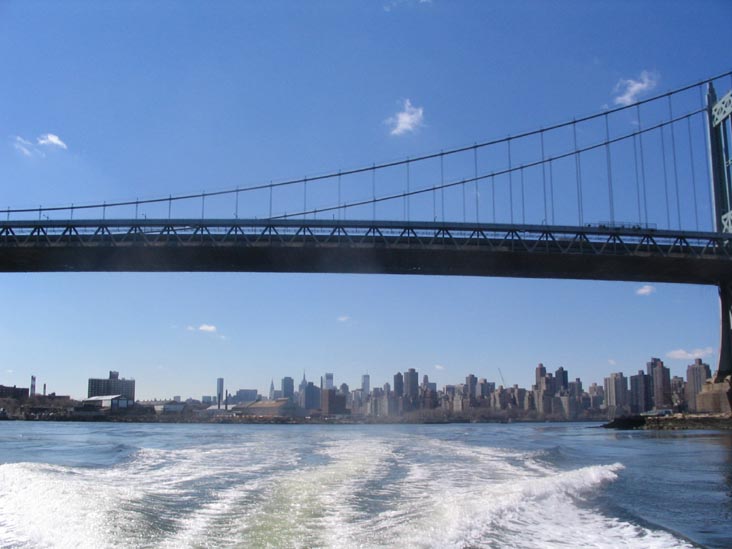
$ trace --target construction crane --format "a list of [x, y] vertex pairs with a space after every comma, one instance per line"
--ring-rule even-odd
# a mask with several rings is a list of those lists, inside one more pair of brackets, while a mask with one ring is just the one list
[[506, 383], [504, 377], [500, 368], [498, 368], [499, 373], [502, 383], [503, 386], [506, 387]]

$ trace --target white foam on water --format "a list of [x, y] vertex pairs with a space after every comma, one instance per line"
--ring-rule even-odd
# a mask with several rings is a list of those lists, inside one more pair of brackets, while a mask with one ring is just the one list
[[359, 505], [357, 495], [366, 484], [388, 473], [386, 462], [395, 458], [392, 444], [386, 440], [370, 438], [326, 443], [316, 450], [325, 459], [324, 463], [305, 467], [274, 478], [263, 494], [264, 500], [251, 514], [241, 517], [238, 527], [231, 531], [229, 540], [232, 545], [259, 547], [326, 547], [339, 546], [344, 526], [361, 523], [365, 512]]
[[27, 547], [155, 547], [163, 544], [181, 528], [188, 528], [191, 516], [219, 516], [229, 500], [243, 494], [242, 481], [233, 489], [225, 487], [234, 470], [238, 479], [250, 478], [247, 487], [255, 491], [258, 480], [271, 468], [292, 464], [292, 456], [284, 453], [277, 455], [266, 454], [255, 459], [243, 459], [230, 449], [195, 448], [182, 450], [141, 450], [128, 462], [109, 468], [77, 468], [31, 463], [2, 464], [0, 470], [0, 546]]
[[654, 530], [604, 515], [591, 499], [622, 474], [622, 464], [594, 465], [561, 472], [543, 461], [537, 452], [475, 446], [402, 433], [393, 437], [345, 435], [335, 431], [315, 441], [284, 442], [276, 437], [237, 443], [236, 447], [197, 447], [172, 450], [142, 449], [124, 463], [108, 468], [77, 468], [31, 463], [0, 464], [0, 547], [296, 547], [413, 547], [418, 548], [517, 547], [525, 548], [594, 547], [691, 547], [666, 531]]

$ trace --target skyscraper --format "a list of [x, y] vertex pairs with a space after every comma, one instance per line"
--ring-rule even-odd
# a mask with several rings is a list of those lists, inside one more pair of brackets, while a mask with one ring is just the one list
[[627, 378], [620, 372], [616, 373], [611, 373], [609, 377], [605, 378], [605, 401], [609, 416], [614, 417], [618, 415], [622, 415], [626, 410], [628, 402], [628, 387]]
[[687, 365], [687, 380], [685, 396], [689, 411], [697, 411], [697, 405], [696, 398], [706, 380], [711, 377], [711, 371], [709, 365], [702, 363], [702, 359], [696, 358], [693, 364]]
[[470, 373], [466, 378], [465, 386], [466, 396], [473, 400], [476, 398], [476, 394], [477, 384], [478, 381], [476, 376]]
[[409, 368], [407, 372], [404, 373], [404, 396], [415, 401], [418, 397], [419, 393], [418, 374], [414, 368]]
[[364, 396], [368, 396], [370, 393], [370, 376], [369, 374], [366, 374], [362, 375], [362, 383], [361, 388], [363, 392]]
[[321, 379], [321, 390], [325, 390], [334, 389], [334, 377], [333, 373], [325, 373], [325, 377]]
[[653, 403], [655, 409], [665, 409], [672, 407], [670, 375], [670, 370], [666, 368], [661, 360], [653, 357], [651, 363], [653, 395]]
[[538, 390], [542, 388], [542, 380], [546, 375], [546, 369], [543, 364], [544, 363], [539, 363], [535, 370], [535, 388]]
[[567, 392], [569, 383], [568, 378], [568, 373], [563, 367], [559, 367], [555, 372], [555, 388], [557, 392]]
[[404, 396], [404, 379], [402, 374], [399, 372], [394, 375], [394, 393], [396, 397], [400, 397]]
[[652, 409], [652, 386], [651, 377], [643, 372], [643, 370], [639, 370], [637, 375], [630, 376], [630, 408], [632, 413], [638, 414], [648, 411]]
[[294, 382], [293, 378], [289, 377], [283, 377], [281, 383], [282, 397], [292, 399], [294, 396]]
[[221, 406], [221, 405], [224, 394], [224, 378], [217, 378], [217, 405], [220, 410]]

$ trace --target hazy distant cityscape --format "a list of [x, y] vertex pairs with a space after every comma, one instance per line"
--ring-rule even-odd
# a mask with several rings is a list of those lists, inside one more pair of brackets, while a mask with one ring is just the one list
[[297, 385], [294, 378], [287, 376], [278, 381], [272, 380], [268, 394], [260, 394], [257, 389], [227, 389], [223, 378], [216, 379], [215, 394], [183, 399], [179, 396], [163, 400], [135, 400], [136, 381], [111, 370], [107, 378], [89, 378], [86, 398], [80, 404], [69, 397], [46, 393], [45, 384], [41, 394], [36, 389], [35, 375], [29, 388], [0, 386], [0, 406], [5, 416], [29, 418], [72, 417], [79, 418], [122, 414], [130, 417], [161, 416], [220, 420], [230, 418], [381, 421], [509, 420], [599, 420], [644, 413], [701, 412], [718, 412], [714, 404], [704, 401], [703, 387], [711, 377], [711, 368], [699, 359], [688, 365], [686, 379], [672, 375], [660, 358], [651, 358], [645, 368], [628, 377], [622, 372], [609, 373], [602, 384], [594, 383], [586, 387], [580, 377], [570, 381], [569, 371], [562, 366], [550, 373], [541, 362], [535, 369], [535, 383], [529, 388], [504, 385], [468, 374], [463, 382], [440, 387], [413, 368], [395, 373], [392, 379], [379, 386], [372, 386], [370, 374], [362, 374], [360, 387], [352, 388], [346, 383], [337, 384], [334, 374], [329, 372], [315, 380], [308, 380], [305, 372]]

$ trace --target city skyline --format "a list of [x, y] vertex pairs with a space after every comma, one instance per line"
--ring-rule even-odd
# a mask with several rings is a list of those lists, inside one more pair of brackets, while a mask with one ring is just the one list
[[[421, 154], [549, 125], [688, 84], [730, 68], [724, 52], [731, 41], [716, 22], [732, 16], [728, 2], [710, 2], [704, 10], [682, 2], [668, 4], [661, 14], [653, 3], [595, 5], [518, 2], [511, 5], [451, 4], [436, 1], [357, 5], [223, 5], [219, 11], [204, 11], [201, 6], [85, 5], [4, 4], [0, 27], [1, 100], [0, 179], [4, 182], [1, 208], [91, 202], [101, 199], [130, 199], [226, 188]], [[353, 387], [367, 371], [372, 383], [411, 366], [442, 385], [467, 372], [497, 380], [499, 367], [508, 385], [530, 386], [532, 365], [562, 366], [582, 379], [600, 379], [609, 371], [635, 372], [652, 356], [661, 357], [676, 376], [697, 356], [716, 369], [719, 335], [719, 307], [716, 287], [637, 283], [444, 277], [340, 275], [55, 273], [0, 276], [0, 384], [26, 386], [32, 374], [56, 393], [82, 397], [84, 380], [113, 369], [138, 380], [141, 399], [162, 396], [171, 378], [181, 385], [170, 394], [207, 394], [211, 372], [240, 386], [267, 390], [270, 381], [300, 371], [333, 372]]]

